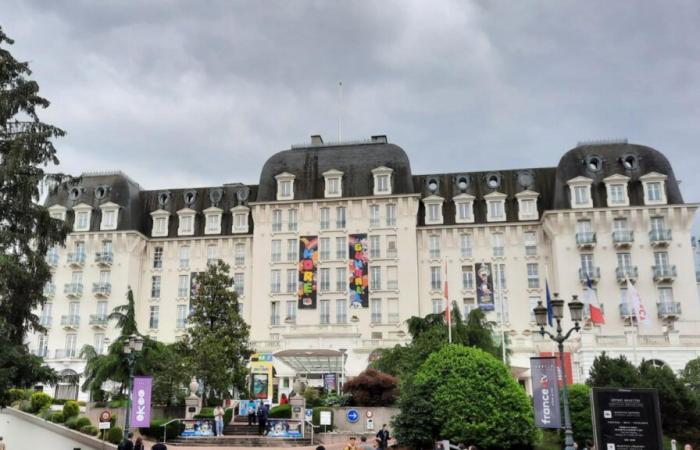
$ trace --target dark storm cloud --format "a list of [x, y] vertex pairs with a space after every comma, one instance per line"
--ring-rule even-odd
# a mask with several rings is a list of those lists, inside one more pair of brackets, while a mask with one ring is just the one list
[[337, 138], [338, 80], [344, 83], [343, 138], [356, 138], [383, 133], [409, 153], [415, 173], [446, 171], [461, 167], [472, 170], [555, 165], [562, 153], [581, 140], [622, 137], [661, 149], [675, 166], [687, 201], [700, 201], [696, 144], [700, 134], [700, 5], [694, 1], [679, 2], [538, 1], [382, 1], [149, 2], [67, 1], [26, 2], [2, 1], [0, 23], [17, 42], [12, 52], [30, 61], [44, 94], [54, 103], [44, 116], [70, 132], [60, 144], [63, 166], [72, 171], [120, 168], [148, 188], [214, 184], [233, 181], [255, 182], [263, 162], [271, 154], [320, 132], [329, 140]]

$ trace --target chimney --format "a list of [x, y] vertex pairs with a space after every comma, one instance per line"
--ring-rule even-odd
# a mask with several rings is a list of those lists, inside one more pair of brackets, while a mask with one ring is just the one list
[[323, 140], [321, 136], [322, 135], [312, 135], [311, 138], [311, 145], [323, 145]]
[[387, 137], [386, 135], [373, 135], [375, 136], [371, 136], [371, 142], [374, 143], [380, 143], [385, 144], [388, 142]]

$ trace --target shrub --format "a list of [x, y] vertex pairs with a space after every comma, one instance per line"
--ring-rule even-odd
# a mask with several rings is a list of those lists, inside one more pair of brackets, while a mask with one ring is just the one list
[[62, 412], [58, 411], [57, 412], [53, 412], [50, 418], [50, 421], [54, 423], [63, 423], [65, 422], [65, 418]]
[[32, 413], [34, 412], [32, 408], [31, 401], [29, 400], [20, 400], [18, 407], [20, 411], [28, 413]]
[[7, 393], [8, 397], [8, 403], [12, 404], [13, 403], [17, 402], [24, 399], [29, 399], [27, 398], [26, 397], [25, 391], [24, 389], [14, 388], [10, 388]]
[[214, 408], [212, 407], [204, 407], [200, 410], [199, 414], [195, 415], [194, 418], [199, 419], [213, 419], [214, 417]]
[[588, 439], [593, 439], [592, 420], [590, 401], [590, 389], [587, 385], [579, 384], [573, 384], [568, 387], [569, 391], [569, 398], [572, 426], [575, 441], [581, 443]]
[[335, 413], [332, 408], [324, 407], [317, 407], [313, 408], [312, 417], [312, 422], [314, 427], [320, 427], [320, 415], [321, 411], [331, 411], [331, 422], [330, 429], [333, 429], [335, 417]]
[[114, 428], [110, 428], [107, 434], [107, 441], [113, 444], [118, 444], [122, 441], [123, 437], [123, 430], [119, 427], [112, 427]]
[[51, 398], [48, 394], [41, 392], [36, 392], [31, 395], [30, 401], [32, 412], [37, 413], [51, 405]]
[[309, 388], [307, 387], [303, 394], [306, 401], [306, 405], [310, 408], [318, 406], [321, 406], [322, 402], [318, 390], [314, 388]]
[[283, 405], [279, 405], [274, 407], [270, 409], [268, 416], [269, 418], [282, 419], [287, 419], [291, 418], [292, 410], [290, 404], [285, 404]]
[[350, 394], [345, 394], [341, 396], [334, 393], [331, 393], [322, 399], [323, 405], [328, 407], [333, 406], [346, 406], [350, 404], [352, 397]]
[[226, 410], [225, 408], [224, 421], [224, 425], [226, 425], [230, 423], [233, 416], [234, 411], [233, 408], [227, 408]]
[[72, 400], [68, 400], [63, 406], [63, 413], [65, 418], [66, 416], [66, 420], [69, 418], [73, 417], [77, 417], [80, 412], [80, 408], [77, 402], [76, 402]]
[[65, 426], [69, 428], [74, 430], [78, 429], [78, 418], [79, 417], [75, 416], [74, 417], [70, 417], [66, 419], [65, 424]]
[[398, 394], [398, 381], [396, 377], [382, 372], [378, 370], [370, 368], [365, 370], [357, 376], [346, 382], [343, 387], [343, 392], [351, 394], [353, 404], [359, 406], [388, 406], [394, 403]]
[[39, 416], [45, 420], [51, 421], [50, 420], [54, 413], [50, 408], [46, 408], [40, 412]]
[[[163, 418], [165, 419], [160, 419], [152, 420], [149, 427], [139, 428], [139, 433], [155, 440], [163, 437], [163, 425], [172, 419]], [[175, 439], [184, 431], [185, 425], [179, 422], [172, 422], [166, 426], [166, 440]]]
[[114, 409], [125, 407], [127, 406], [128, 401], [125, 399], [118, 399], [116, 400], [112, 400], [108, 403], [108, 407]]
[[92, 424], [89, 418], [84, 416], [78, 418], [76, 423], [77, 427], [77, 429], [81, 429], [84, 427]]
[[94, 436], [98, 436], [99, 432], [98, 428], [92, 425], [86, 425], [78, 429], [80, 432], [89, 435]]

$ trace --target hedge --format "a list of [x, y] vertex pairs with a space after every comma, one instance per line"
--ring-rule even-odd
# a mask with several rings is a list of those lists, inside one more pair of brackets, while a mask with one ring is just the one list
[[80, 411], [80, 407], [76, 401], [71, 400], [66, 402], [63, 406], [63, 413], [65, 418], [66, 416], [66, 420], [71, 417], [76, 417], [79, 415]]
[[77, 429], [81, 429], [84, 427], [92, 424], [89, 418], [84, 416], [78, 418], [76, 423], [77, 427]]
[[73, 417], [69, 417], [65, 422], [65, 426], [69, 428], [74, 430], [78, 429], [78, 418], [79, 417], [75, 416]]
[[292, 413], [291, 404], [285, 404], [283, 405], [279, 405], [270, 409], [268, 416], [269, 418], [282, 419], [287, 419], [291, 418]]
[[[155, 439], [159, 439], [163, 437], [163, 429], [162, 425], [173, 419], [163, 419], [152, 420], [149, 427], [145, 427], [139, 428], [140, 434]], [[166, 426], [166, 440], [177, 438], [184, 430], [185, 425], [180, 422], [172, 422]]]
[[29, 400], [31, 393], [27, 390], [22, 389], [18, 388], [12, 388], [8, 390], [8, 399], [10, 404], [17, 402], [21, 400]]
[[107, 439], [110, 443], [114, 444], [118, 444], [122, 441], [123, 437], [123, 430], [119, 427], [112, 427], [114, 428], [110, 428], [107, 435]]
[[99, 431], [95, 426], [91, 425], [86, 425], [82, 427], [79, 430], [81, 433], [93, 436], [97, 436], [99, 433]]
[[63, 423], [65, 422], [65, 418], [62, 411], [58, 411], [56, 412], [55, 412], [51, 415], [49, 420], [54, 423]]

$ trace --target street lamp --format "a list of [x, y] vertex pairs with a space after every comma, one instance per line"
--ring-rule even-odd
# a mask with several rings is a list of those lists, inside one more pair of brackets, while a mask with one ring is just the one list
[[582, 321], [584, 304], [578, 300], [576, 294], [568, 304], [572, 321], [574, 325], [566, 334], [562, 334], [563, 330], [561, 325], [561, 321], [564, 315], [564, 300], [558, 298], [558, 293], [553, 293], [554, 298], [550, 302], [552, 309], [552, 315], [556, 320], [557, 324], [556, 329], [556, 336], [544, 329], [548, 324], [548, 309], [542, 305], [542, 301], [538, 301], [538, 306], [533, 309], [537, 324], [540, 328], [539, 333], [543, 336], [547, 335], [550, 339], [558, 344], [563, 385], [563, 399], [565, 426], [565, 450], [574, 450], [573, 432], [571, 425], [567, 380], [565, 368], [564, 353], [564, 343], [571, 335], [575, 331], [580, 331], [579, 321]]
[[135, 364], [136, 354], [142, 350], [144, 341], [142, 337], [135, 334], [128, 337], [123, 344], [123, 353], [126, 355], [129, 369], [129, 383], [126, 414], [126, 420], [124, 430], [124, 439], [128, 438], [130, 424], [131, 402], [131, 398], [133, 386], [134, 366]]

